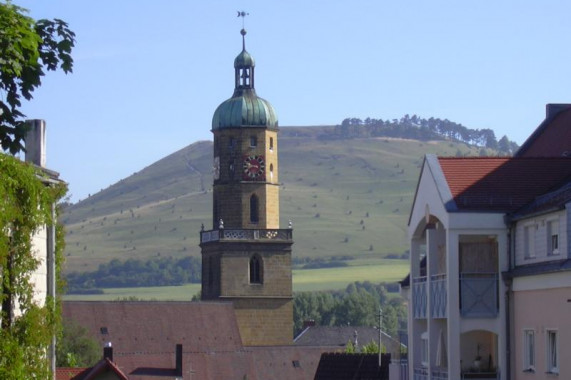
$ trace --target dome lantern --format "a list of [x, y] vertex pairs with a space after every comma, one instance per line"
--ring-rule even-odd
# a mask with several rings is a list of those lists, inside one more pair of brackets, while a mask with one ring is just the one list
[[257, 96], [254, 86], [254, 74], [255, 62], [252, 56], [246, 51], [245, 44], [246, 29], [242, 29], [240, 32], [242, 36], [243, 48], [239, 55], [234, 59], [235, 79], [235, 88], [232, 97], [219, 105], [214, 114], [212, 122], [212, 130], [236, 127], [257, 127], [274, 129], [278, 129], [278, 122], [276, 113], [271, 104], [267, 101]]

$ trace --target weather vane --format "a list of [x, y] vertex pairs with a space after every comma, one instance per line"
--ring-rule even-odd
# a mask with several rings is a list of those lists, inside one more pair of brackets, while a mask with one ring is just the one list
[[245, 17], [249, 15], [250, 14], [244, 11], [237, 11], [237, 17], [242, 17], [242, 27], [244, 30], [244, 21]]

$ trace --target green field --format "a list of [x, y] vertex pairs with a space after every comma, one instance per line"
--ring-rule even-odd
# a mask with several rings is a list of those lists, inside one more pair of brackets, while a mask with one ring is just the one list
[[[348, 261], [349, 267], [303, 270], [299, 269], [293, 270], [293, 288], [295, 292], [306, 291], [337, 290], [343, 289], [349, 284], [356, 281], [369, 281], [374, 283], [385, 282], [395, 282], [403, 279], [408, 272], [409, 268], [408, 260], [394, 260], [369, 258], [367, 259]], [[145, 300], [172, 300], [177, 301], [188, 300], [200, 291], [200, 284], [189, 284], [182, 286], [155, 287], [137, 288], [125, 288], [105, 289], [105, 294], [95, 295], [65, 295], [64, 300], [108, 301], [120, 298], [134, 297]]]

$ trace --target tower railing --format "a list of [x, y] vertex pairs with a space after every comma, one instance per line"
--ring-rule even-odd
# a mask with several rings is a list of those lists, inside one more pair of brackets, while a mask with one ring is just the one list
[[292, 240], [293, 230], [288, 228], [289, 229], [222, 229], [205, 231], [201, 231], [201, 243], [205, 243], [215, 241], [228, 241], [251, 240], [282, 241], [286, 242]]

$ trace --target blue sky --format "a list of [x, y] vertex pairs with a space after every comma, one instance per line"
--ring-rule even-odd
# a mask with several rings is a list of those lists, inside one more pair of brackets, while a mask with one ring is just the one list
[[212, 1], [100, 0], [13, 0], [15, 4], [28, 8], [33, 18], [63, 18], [77, 34], [74, 74], [48, 73], [31, 103], [24, 105], [27, 117], [47, 120], [48, 165], [70, 184], [71, 200], [78, 201], [196, 141], [211, 139], [210, 126], [213, 110], [233, 93], [233, 60], [241, 49], [241, 19], [236, 17], [236, 10], [246, 10], [247, 49], [256, 60], [256, 88], [258, 95], [270, 101], [277, 110], [280, 126], [339, 124], [346, 117], [394, 119], [406, 114], [445, 118], [472, 128], [492, 128], [498, 138], [505, 134], [520, 145], [545, 117], [545, 104], [571, 102], [571, 52], [569, 48], [571, 1], [384, 1], [216, 0]]

